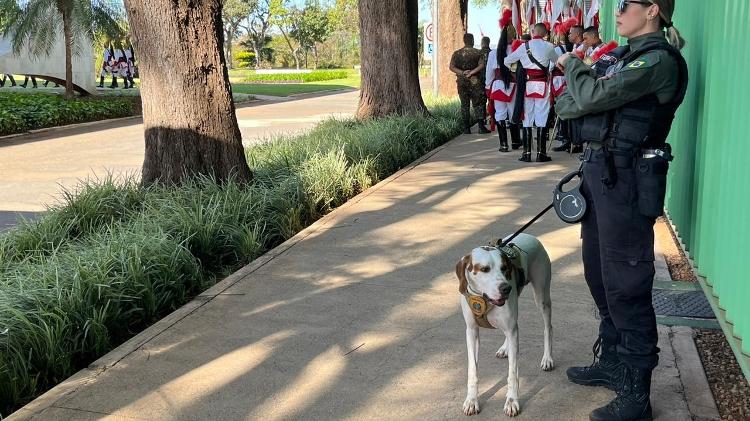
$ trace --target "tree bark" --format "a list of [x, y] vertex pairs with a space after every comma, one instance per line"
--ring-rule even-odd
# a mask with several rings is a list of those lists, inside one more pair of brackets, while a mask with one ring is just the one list
[[359, 119], [397, 114], [401, 115], [412, 114], [429, 114], [423, 101], [419, 84], [417, 40], [418, 34], [418, 0], [360, 0], [358, 5], [361, 40], [361, 72], [362, 78], [357, 116]]
[[433, 63], [439, 69], [438, 92], [442, 95], [452, 96], [457, 95], [456, 79], [455, 74], [449, 71], [450, 59], [454, 51], [463, 47], [463, 35], [467, 30], [467, 0], [442, 0], [439, 2], [438, 19], [438, 42], [437, 63]]
[[135, 46], [139, 54], [143, 116], [145, 132], [145, 158], [142, 171], [142, 182], [147, 185], [155, 182], [179, 183], [187, 177], [199, 174], [213, 176], [220, 182], [234, 175], [238, 181], [249, 181], [252, 176], [245, 159], [223, 52], [223, 29], [221, 13], [221, 0], [206, 0], [199, 2], [188, 0], [125, 0]]

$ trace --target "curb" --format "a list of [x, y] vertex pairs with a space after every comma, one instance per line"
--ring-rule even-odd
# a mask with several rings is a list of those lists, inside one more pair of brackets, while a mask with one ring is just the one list
[[669, 335], [681, 383], [689, 411], [695, 420], [712, 421], [721, 419], [699, 356], [694, 340], [694, 333], [691, 327], [677, 326], [671, 326]]
[[[694, 333], [692, 327], [682, 326], [664, 326], [669, 330], [668, 334], [684, 395], [688, 409], [694, 421], [712, 421], [721, 420], [716, 404], [709, 386], [707, 378], [694, 341]], [[672, 280], [665, 257], [657, 240], [655, 254], [655, 280], [667, 283], [681, 284], [682, 282]], [[657, 316], [657, 323], [661, 324], [658, 316]]]
[[462, 136], [458, 135], [419, 158], [373, 186], [353, 197], [337, 208], [322, 217], [290, 238], [217, 283], [181, 307], [90, 364], [59, 384], [8, 416], [4, 421], [24, 421], [29, 420], [51, 408], [61, 399], [94, 380], [101, 374], [118, 363], [123, 359], [221, 294], [229, 288], [276, 258], [309, 236], [327, 228], [341, 211], [354, 205], [412, 170], [447, 147]]
[[[93, 121], [65, 125], [34, 129], [23, 132], [0, 136], [0, 146], [3, 146], [1, 142], [11, 140], [19, 137], [37, 134], [42, 134], [50, 132], [67, 130], [88, 127], [102, 124], [114, 123], [138, 119], [142, 119], [142, 114], [138, 115]], [[236, 102], [235, 104], [235, 108], [248, 105], [260, 101], [259, 99]]]

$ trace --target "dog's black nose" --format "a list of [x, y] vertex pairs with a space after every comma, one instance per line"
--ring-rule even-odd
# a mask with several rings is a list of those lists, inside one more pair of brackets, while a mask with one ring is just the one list
[[501, 284], [499, 288], [502, 295], [504, 296], [508, 296], [510, 293], [512, 289], [512, 287], [510, 284], [504, 283], [506, 284]]

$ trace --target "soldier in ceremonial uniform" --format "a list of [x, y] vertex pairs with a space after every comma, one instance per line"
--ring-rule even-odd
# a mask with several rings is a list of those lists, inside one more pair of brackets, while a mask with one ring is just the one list
[[583, 36], [585, 48], [585, 57], [590, 60], [583, 60], [588, 63], [592, 65], [593, 61], [591, 58], [603, 45], [602, 41], [597, 28], [592, 26], [585, 29]]
[[558, 65], [564, 69], [568, 84], [566, 92], [558, 98], [556, 109], [561, 118], [581, 120], [589, 145], [584, 154], [582, 193], [587, 201], [588, 209], [582, 221], [584, 277], [600, 313], [599, 337], [595, 344], [595, 363], [587, 367], [570, 367], [567, 372], [569, 380], [578, 384], [604, 386], [618, 393], [613, 401], [589, 414], [592, 421], [651, 420], [650, 388], [652, 371], [658, 364], [657, 330], [652, 298], [654, 271], [654, 221], [663, 211], [668, 166], [671, 159], [671, 149], [666, 141], [674, 115], [685, 95], [688, 77], [686, 63], [679, 51], [684, 42], [672, 23], [675, 0], [619, 0], [616, 18], [619, 35], [628, 39], [628, 46], [618, 48], [619, 59], [605, 71], [604, 76], [594, 75], [590, 66], [574, 55], [566, 54], [559, 58]]
[[485, 63], [483, 55], [481, 51], [473, 47], [474, 43], [474, 38], [472, 34], [468, 33], [464, 35], [464, 47], [454, 52], [451, 58], [450, 65], [450, 70], [457, 75], [457, 87], [460, 100], [465, 134], [471, 134], [471, 127], [473, 123], [471, 119], [470, 107], [474, 107], [474, 114], [475, 120], [479, 128], [479, 133], [490, 133], [484, 124], [485, 100], [485, 90], [482, 76], [479, 75], [485, 71]]
[[554, 50], [554, 45], [542, 39], [547, 35], [547, 28], [543, 23], [539, 23], [534, 26], [532, 39], [515, 50], [504, 59], [504, 64], [509, 67], [519, 61], [525, 70], [526, 76], [522, 140], [524, 147], [524, 151], [519, 160], [531, 163], [531, 153], [532, 127], [537, 126], [537, 162], [546, 162], [552, 160], [546, 153], [546, 145], [548, 138], [548, 121], [550, 109], [550, 71], [554, 67], [557, 56]]
[[[496, 124], [499, 138], [499, 152], [509, 152], [507, 128], [506, 120], [511, 120], [513, 113], [515, 91], [516, 89], [515, 76], [508, 67], [504, 66], [504, 60], [512, 51], [512, 43], [516, 36], [516, 31], [510, 23], [512, 15], [510, 9], [505, 9], [500, 23], [501, 35], [496, 49], [491, 51], [488, 57], [485, 75], [486, 82], [485, 87], [487, 91], [490, 103], [491, 117]], [[510, 123], [510, 132], [512, 143], [515, 149], [520, 142], [520, 131], [518, 125]]]
[[[485, 36], [481, 38], [481, 46], [480, 51], [482, 52], [485, 65], [488, 61], [488, 57], [491, 50], [490, 45], [491, 41], [489, 37]], [[482, 102], [484, 111], [483, 116], [483, 121], [486, 125], [487, 109], [487, 97], [486, 90], [483, 90], [484, 96], [484, 101]], [[478, 74], [480, 75], [483, 85], [486, 85], [486, 80], [485, 76], [487, 71], [483, 71]]]

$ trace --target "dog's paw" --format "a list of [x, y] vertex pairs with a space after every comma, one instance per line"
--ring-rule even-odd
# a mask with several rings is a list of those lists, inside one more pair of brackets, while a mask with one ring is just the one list
[[479, 413], [480, 411], [478, 400], [474, 398], [467, 397], [463, 404], [463, 413], [466, 415], [474, 415]]
[[513, 417], [519, 414], [520, 410], [520, 405], [518, 400], [508, 397], [506, 400], [504, 407], [504, 414], [510, 417]]
[[508, 348], [507, 344], [504, 343], [500, 348], [498, 348], [496, 354], [495, 352], [495, 357], [500, 358], [507, 358], [508, 356]]
[[540, 365], [542, 370], [545, 371], [549, 371], [553, 369], [554, 367], [554, 362], [552, 357], [550, 356], [545, 355], [542, 359]]

